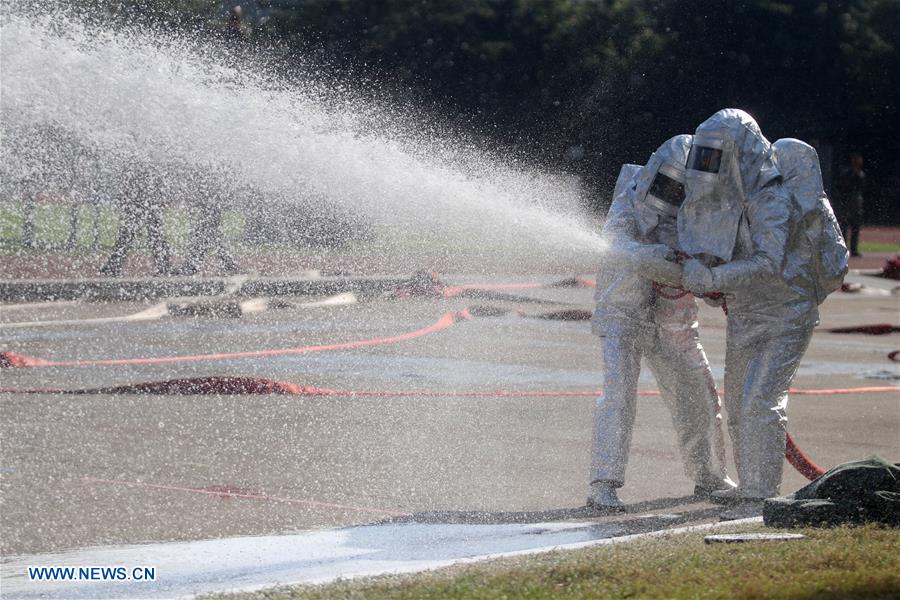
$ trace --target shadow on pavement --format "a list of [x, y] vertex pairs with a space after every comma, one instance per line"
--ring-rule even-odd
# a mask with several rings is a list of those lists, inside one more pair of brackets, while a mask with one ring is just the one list
[[[541, 523], [578, 519], [588, 519], [602, 517], [616, 517], [616, 519], [605, 519], [604, 523], [614, 523], [628, 527], [635, 526], [635, 532], [659, 529], [663, 526], [701, 520], [719, 516], [722, 507], [711, 507], [701, 499], [692, 495], [678, 497], [663, 498], [625, 505], [625, 511], [616, 513], [599, 510], [586, 506], [535, 511], [502, 511], [498, 512], [478, 511], [429, 511], [414, 513], [408, 516], [394, 517], [385, 520], [380, 523], [475, 524], [491, 525], [504, 524]], [[639, 514], [654, 511], [684, 507], [693, 504], [700, 504], [700, 507], [687, 510], [679, 510], [670, 514]]]

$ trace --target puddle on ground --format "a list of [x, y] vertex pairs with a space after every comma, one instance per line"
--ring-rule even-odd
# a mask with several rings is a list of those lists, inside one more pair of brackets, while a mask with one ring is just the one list
[[[100, 547], [53, 554], [12, 557], [1, 565], [5, 598], [95, 598], [166, 598], [218, 592], [255, 589], [292, 583], [322, 583], [337, 579], [379, 574], [415, 572], [445, 566], [468, 559], [590, 543], [630, 534], [660, 530], [677, 523], [708, 518], [720, 509], [705, 508], [685, 513], [631, 516], [614, 522], [563, 522], [476, 524], [454, 523], [386, 523], [310, 532], [293, 535], [244, 537], [186, 542]], [[57, 566], [100, 566], [153, 567], [156, 571], [156, 582], [36, 582], [28, 580], [27, 567], [36, 565]]]

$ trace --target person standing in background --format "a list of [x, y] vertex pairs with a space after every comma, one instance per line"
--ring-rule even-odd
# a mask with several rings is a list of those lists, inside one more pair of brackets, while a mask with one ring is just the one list
[[229, 9], [222, 35], [227, 43], [235, 45], [239, 45], [248, 41], [249, 37], [244, 22], [243, 11], [241, 5], [234, 5]]
[[163, 231], [163, 206], [162, 199], [163, 183], [162, 176], [154, 166], [140, 164], [136, 161], [132, 161], [121, 170], [122, 189], [119, 200], [121, 204], [121, 213], [117, 238], [111, 255], [100, 271], [105, 277], [121, 277], [125, 260], [139, 232], [145, 228], [156, 276], [164, 276], [170, 273], [171, 252]]
[[835, 213], [841, 227], [844, 238], [849, 243], [850, 255], [856, 257], [862, 256], [858, 248], [861, 226], [864, 215], [864, 209], [866, 190], [866, 175], [863, 169], [863, 156], [858, 153], [851, 153], [849, 159], [849, 165], [840, 172], [835, 183], [834, 204]]
[[227, 171], [222, 170], [201, 171], [196, 172], [192, 178], [196, 195], [194, 200], [197, 220], [192, 232], [185, 262], [172, 270], [173, 275], [186, 276], [195, 275], [199, 272], [205, 257], [210, 254], [220, 262], [220, 274], [231, 275], [238, 273], [238, 267], [227, 246], [227, 236], [223, 229], [224, 205], [229, 192], [227, 186]]

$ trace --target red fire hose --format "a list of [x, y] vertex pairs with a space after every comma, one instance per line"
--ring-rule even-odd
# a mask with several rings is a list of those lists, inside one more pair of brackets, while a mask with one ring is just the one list
[[[422, 390], [414, 391], [351, 391], [333, 390], [253, 378], [231, 377], [212, 377], [199, 379], [184, 379], [92, 389], [72, 390], [6, 390], [0, 389], [0, 393], [50, 393], [91, 394], [95, 393], [116, 394], [140, 393], [151, 394], [262, 394], [378, 396], [411, 396], [529, 397], [544, 396], [551, 397], [596, 396], [601, 390], [569, 391], [524, 391], [504, 390], [465, 392]], [[474, 316], [466, 309], [458, 312], [445, 314], [435, 323], [417, 330], [393, 336], [325, 345], [188, 356], [55, 361], [25, 356], [11, 352], [0, 352], [0, 368], [77, 367], [112, 365], [152, 364], [267, 356], [355, 349], [371, 346], [403, 342], [441, 331], [462, 320], [470, 320]], [[792, 436], [787, 434], [786, 459], [805, 477], [813, 479], [825, 472], [801, 451]], [[822, 390], [789, 390], [795, 394], [824, 394], [874, 393], [897, 390], [893, 387]], [[522, 289], [539, 287], [560, 287], [556, 284], [545, 286], [538, 284], [510, 284], [501, 286], [487, 286], [487, 289]], [[480, 288], [473, 285], [449, 288], [445, 297], [458, 295], [463, 290]], [[573, 285], [590, 286], [595, 282], [578, 279]], [[643, 391], [640, 395], [658, 395], [656, 391]], [[690, 292], [684, 290], [679, 294], [669, 298], [676, 299]]]

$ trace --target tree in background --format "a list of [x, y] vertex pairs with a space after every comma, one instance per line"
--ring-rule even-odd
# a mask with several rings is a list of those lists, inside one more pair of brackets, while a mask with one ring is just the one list
[[[900, 82], [900, 3], [895, 0], [722, 0], [700, 4], [685, 0], [254, 0], [241, 3], [244, 18], [260, 48], [287, 63], [306, 61], [333, 77], [377, 82], [402, 100], [417, 99], [439, 107], [446, 121], [538, 158], [544, 163], [580, 174], [597, 189], [596, 205], [603, 208], [621, 162], [643, 162], [660, 141], [678, 132], [689, 132], [718, 108], [735, 105], [754, 114], [770, 139], [788, 136], [804, 138], [820, 149], [826, 180], [851, 149], [866, 156], [874, 198], [869, 214], [889, 223], [900, 219], [900, 207], [894, 192], [900, 185], [900, 111], [896, 100]], [[185, 23], [195, 31], [220, 29], [233, 2], [194, 0], [94, 0], [114, 12]]]

